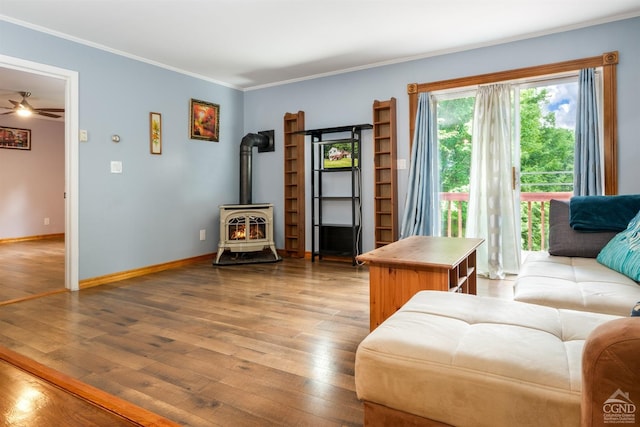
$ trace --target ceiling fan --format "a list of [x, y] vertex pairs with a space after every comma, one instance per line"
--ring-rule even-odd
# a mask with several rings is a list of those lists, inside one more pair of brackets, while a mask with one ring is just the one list
[[13, 104], [13, 107], [0, 107], [0, 108], [12, 110], [1, 114], [2, 115], [6, 115], [15, 113], [19, 115], [26, 116], [33, 114], [37, 114], [43, 116], [55, 118], [59, 118], [62, 116], [54, 113], [60, 113], [65, 111], [61, 108], [34, 108], [27, 102], [27, 98], [30, 97], [31, 93], [26, 91], [18, 93], [23, 97], [21, 101], [8, 100]]

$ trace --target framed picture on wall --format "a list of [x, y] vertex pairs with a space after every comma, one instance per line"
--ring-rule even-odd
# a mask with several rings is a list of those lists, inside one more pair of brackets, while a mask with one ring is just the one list
[[204, 140], [218, 142], [219, 140], [219, 123], [220, 105], [194, 99], [191, 99], [190, 106], [190, 138], [193, 139]]
[[151, 112], [150, 115], [150, 150], [151, 154], [158, 154], [158, 155], [162, 153], [162, 136], [161, 117], [161, 113]]
[[0, 127], [0, 148], [14, 149], [27, 150], [31, 150], [31, 131], [27, 129], [4, 127]]

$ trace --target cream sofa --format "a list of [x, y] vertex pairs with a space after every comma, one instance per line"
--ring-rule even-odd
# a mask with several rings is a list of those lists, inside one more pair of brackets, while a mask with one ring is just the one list
[[[640, 388], [640, 317], [628, 317], [634, 305], [640, 298], [640, 284], [600, 264], [594, 258], [614, 233], [577, 234], [568, 227], [568, 206], [554, 203], [551, 212], [550, 243], [556, 255], [537, 253], [527, 257], [514, 286], [514, 301], [434, 291], [421, 291], [367, 336], [356, 351], [355, 378], [357, 396], [364, 402], [365, 426], [470, 426], [474, 427], [551, 426], [581, 426], [640, 425]], [[581, 256], [557, 256], [576, 254]]]
[[[550, 256], [544, 252], [527, 256], [514, 288], [516, 301], [434, 291], [421, 291], [359, 344], [356, 356], [356, 390], [365, 407], [365, 426], [423, 425], [428, 426], [558, 426], [603, 425], [602, 404], [619, 389], [640, 402], [640, 318], [628, 318], [634, 301], [640, 301], [640, 286], [625, 276], [599, 264], [595, 259]], [[606, 348], [624, 345], [623, 352], [614, 350], [599, 361], [603, 351], [592, 352], [585, 362], [582, 358], [589, 338], [591, 344]], [[598, 327], [608, 330], [608, 339], [598, 341], [593, 334]], [[583, 379], [587, 365], [591, 366], [588, 380]]]
[[640, 301], [640, 286], [633, 280], [601, 264], [594, 258], [552, 256], [545, 252], [529, 253], [522, 266], [514, 286], [514, 300], [559, 308], [624, 316], [628, 316], [630, 312], [634, 302]]
[[[468, 426], [472, 427], [551, 426], [607, 426], [603, 405], [617, 393], [627, 393], [631, 405], [640, 404], [640, 317], [628, 317], [632, 304], [628, 301], [640, 301], [640, 286], [623, 276], [587, 259], [573, 259], [537, 254], [528, 259], [516, 284], [517, 301], [425, 290], [417, 294], [362, 341], [357, 350], [355, 372], [357, 395], [364, 402], [366, 426]], [[640, 425], [640, 410], [636, 422], [627, 425]]]
[[[570, 227], [570, 208], [568, 203], [552, 199], [550, 206], [549, 252], [534, 252], [527, 255], [518, 275], [514, 289], [514, 300], [560, 308], [625, 316], [629, 315], [632, 303], [640, 300], [640, 287], [634, 280], [599, 263], [596, 258], [601, 250], [617, 233], [613, 231], [587, 232], [577, 232]], [[624, 219], [619, 220], [624, 224]]]
[[561, 309], [499, 299], [434, 291], [424, 291], [417, 294], [398, 311], [379, 326], [359, 345], [356, 356], [356, 388], [358, 396], [365, 404], [365, 425], [407, 425], [500, 426], [579, 426], [581, 417], [581, 356], [586, 338], [596, 327], [618, 318], [617, 316]]
[[509, 426], [605, 426], [604, 404], [612, 397], [625, 392], [632, 402], [640, 402], [640, 319], [580, 311], [560, 309], [520, 302], [434, 291], [424, 291], [417, 294], [397, 312], [379, 326], [359, 345], [356, 356], [356, 390], [365, 407], [364, 426]]

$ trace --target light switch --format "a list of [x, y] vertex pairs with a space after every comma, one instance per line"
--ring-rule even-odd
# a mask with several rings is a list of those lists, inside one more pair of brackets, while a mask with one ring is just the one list
[[111, 161], [111, 173], [115, 173], [119, 174], [122, 173], [122, 162], [120, 161]]
[[406, 159], [397, 159], [397, 168], [398, 170], [402, 170], [407, 169], [407, 166]]
[[80, 142], [87, 142], [88, 140], [88, 134], [87, 130], [80, 130], [79, 133], [79, 138]]

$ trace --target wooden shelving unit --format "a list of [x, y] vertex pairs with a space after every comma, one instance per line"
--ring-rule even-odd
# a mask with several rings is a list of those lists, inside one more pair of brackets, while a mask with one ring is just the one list
[[375, 223], [375, 248], [381, 247], [398, 240], [397, 171], [396, 138], [396, 98], [385, 101], [373, 101], [373, 121], [374, 171]]
[[299, 258], [304, 258], [305, 254], [305, 162], [304, 158], [305, 146], [305, 137], [303, 132], [305, 128], [305, 116], [303, 110], [296, 113], [286, 113], [284, 117], [284, 211], [285, 222], [284, 226], [285, 240], [284, 256]]
[[449, 272], [449, 292], [456, 292], [461, 293], [476, 294], [477, 286], [476, 263], [477, 265], [476, 256], [476, 251], [470, 253], [468, 257], [464, 259], [457, 265], [452, 268]]

